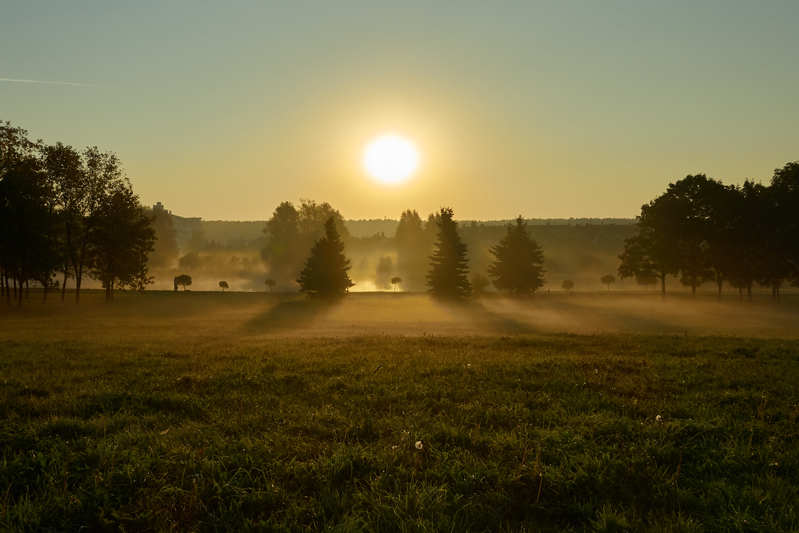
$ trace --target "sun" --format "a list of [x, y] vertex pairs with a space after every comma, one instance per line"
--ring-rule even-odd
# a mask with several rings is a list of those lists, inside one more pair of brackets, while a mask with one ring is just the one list
[[376, 180], [385, 184], [397, 184], [406, 180], [417, 170], [420, 158], [419, 153], [413, 142], [402, 136], [392, 133], [387, 133], [377, 137], [367, 144], [363, 153], [363, 165], [366, 172]]

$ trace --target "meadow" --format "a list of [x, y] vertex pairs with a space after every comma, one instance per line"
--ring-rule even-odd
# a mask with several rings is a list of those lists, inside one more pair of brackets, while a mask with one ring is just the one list
[[103, 304], [101, 294], [88, 292], [80, 305], [32, 299], [22, 308], [0, 307], [0, 529], [29, 531], [162, 530], [507, 531], [789, 531], [799, 530], [799, 298], [788, 293], [779, 304], [757, 294], [755, 302], [674, 295], [663, 301], [656, 294], [543, 294], [525, 302], [492, 298], [453, 307], [413, 294], [352, 294], [338, 305], [321, 305], [296, 296], [237, 293], [120, 293], [113, 304]]

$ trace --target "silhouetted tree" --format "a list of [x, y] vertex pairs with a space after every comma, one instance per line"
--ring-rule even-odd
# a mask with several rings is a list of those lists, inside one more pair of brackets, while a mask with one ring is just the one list
[[351, 267], [350, 262], [344, 255], [344, 245], [337, 230], [335, 218], [331, 216], [325, 224], [325, 235], [317, 241], [311, 249], [311, 253], [297, 281], [302, 291], [314, 296], [330, 298], [343, 296], [353, 284], [348, 275], [348, 271]]
[[568, 291], [566, 292], [571, 291], [574, 287], [574, 282], [571, 280], [569, 280], [568, 279], [563, 281], [561, 286], [563, 290]]
[[218, 286], [224, 291], [229, 288], [228, 282], [226, 281], [219, 281]]
[[93, 229], [91, 242], [92, 276], [101, 281], [105, 289], [106, 301], [112, 301], [114, 289], [118, 287], [129, 287], [141, 290], [152, 280], [147, 274], [148, 254], [152, 251], [155, 237], [150, 218], [140, 204], [129, 183], [121, 182], [102, 201], [99, 209], [94, 212], [90, 224]]
[[177, 291], [178, 286], [183, 287], [184, 292], [187, 288], [187, 287], [192, 285], [192, 277], [186, 274], [182, 274], [174, 277], [174, 290]]
[[406, 210], [401, 215], [395, 234], [395, 240], [397, 251], [397, 270], [404, 276], [406, 288], [410, 290], [420, 290], [424, 288], [428, 257], [431, 252], [433, 239], [429, 238], [419, 214], [414, 210]]
[[607, 289], [610, 290], [610, 286], [615, 282], [615, 277], [611, 274], [607, 274], [602, 276], [600, 280], [602, 284], [606, 285]]
[[771, 230], [767, 222], [770, 218], [765, 213], [769, 208], [768, 194], [765, 187], [746, 179], [741, 187], [736, 189], [734, 215], [731, 225], [731, 232], [735, 240], [735, 245], [730, 249], [729, 260], [725, 268], [727, 277], [732, 286], [747, 294], [751, 300], [753, 286], [761, 275], [768, 251], [768, 247], [774, 240], [766, 234]]
[[62, 226], [61, 237], [59, 241], [59, 247], [62, 260], [60, 265], [63, 275], [61, 290], [61, 299], [64, 300], [68, 277], [74, 277], [74, 266], [77, 262], [78, 251], [76, 244], [77, 236], [80, 232], [78, 228], [84, 226], [86, 213], [81, 204], [86, 202], [85, 192], [86, 186], [85, 171], [81, 154], [72, 147], [58, 143], [54, 145], [41, 147], [44, 170], [53, 185], [56, 205], [59, 211], [59, 218]]
[[622, 279], [633, 276], [637, 279], [645, 279], [655, 275], [661, 282], [661, 292], [665, 297], [666, 289], [666, 277], [678, 273], [680, 268], [680, 255], [678, 247], [674, 243], [673, 236], [678, 232], [678, 222], [672, 214], [669, 199], [662, 196], [657, 199], [643, 206], [637, 224], [638, 233], [626, 240], [624, 250], [620, 256], [621, 263], [618, 269], [619, 275]]
[[490, 252], [495, 258], [488, 271], [496, 288], [518, 296], [527, 296], [531, 295], [544, 284], [543, 253], [539, 245], [529, 235], [523, 218], [519, 216], [513, 225], [508, 225], [506, 235], [498, 244], [491, 248]]
[[282, 202], [275, 210], [264, 231], [268, 239], [266, 246], [262, 251], [262, 257], [267, 264], [271, 275], [280, 283], [289, 283], [295, 279], [301, 269], [308, 250], [325, 232], [325, 222], [332, 217], [340, 238], [346, 239], [349, 235], [340, 212], [325, 202], [318, 204], [311, 200], [302, 200], [298, 211], [291, 202]]
[[392, 285], [395, 292], [398, 290], [398, 286], [402, 283], [402, 278], [397, 276], [395, 276], [390, 279]]
[[[52, 284], [52, 278], [61, 261], [58, 254], [57, 223], [50, 184], [41, 168], [39, 160], [31, 155], [25, 155], [6, 165], [0, 183], [0, 255], [3, 260], [4, 277], [11, 277], [17, 288], [16, 294], [18, 306], [22, 304], [23, 295], [22, 286], [28, 287], [31, 280], [40, 282], [46, 291]], [[6, 296], [10, 301], [10, 292]]]
[[455, 299], [468, 297], [471, 292], [471, 287], [467, 276], [468, 272], [467, 247], [461, 240], [457, 230], [457, 224], [453, 219], [454, 214], [451, 208], [443, 208], [439, 211], [437, 221], [438, 233], [433, 254], [430, 258], [430, 268], [427, 276], [428, 286], [431, 293], [436, 297]]

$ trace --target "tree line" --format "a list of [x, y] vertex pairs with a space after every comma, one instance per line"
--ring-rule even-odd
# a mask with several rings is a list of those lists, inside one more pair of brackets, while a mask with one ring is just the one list
[[781, 290], [788, 283], [799, 284], [799, 162], [790, 162], [775, 170], [768, 186], [747, 179], [741, 186], [724, 184], [703, 174], [689, 175], [669, 185], [664, 193], [643, 206], [637, 221], [637, 233], [625, 241], [618, 273], [621, 278], [633, 277], [641, 284], [659, 283], [662, 294], [666, 295], [666, 281], [669, 276], [679, 276], [681, 283], [691, 288], [692, 294], [704, 283], [713, 282], [720, 297], [726, 283], [751, 299], [753, 286], [757, 284], [770, 288], [773, 298], [778, 298]]
[[[449, 208], [442, 208], [432, 219], [436, 228], [436, 238], [432, 253], [428, 259], [426, 279], [429, 292], [437, 297], [454, 300], [464, 299], [485, 288], [482, 275], [469, 279], [468, 250], [458, 232], [453, 210]], [[488, 275], [498, 290], [517, 296], [529, 296], [544, 284], [543, 253], [540, 247], [529, 235], [526, 224], [520, 215], [513, 224], [507, 227], [506, 235], [489, 250], [495, 259], [488, 268]], [[330, 298], [343, 296], [354, 285], [348, 274], [351, 264], [344, 254], [344, 244], [338, 230], [335, 216], [330, 216], [324, 226], [324, 235], [315, 242], [296, 281], [302, 290], [310, 295]], [[395, 285], [402, 280], [396, 277], [390, 281]]]
[[111, 300], [115, 289], [125, 287], [142, 290], [153, 281], [148, 271], [148, 254], [154, 249], [155, 235], [151, 220], [141, 205], [115, 154], [91, 146], [81, 151], [60, 142], [52, 145], [29, 139], [27, 131], [8, 122], [0, 122], [0, 250], [0, 294], [10, 303], [14, 298], [20, 306], [32, 282], [41, 286], [45, 300], [50, 289], [59, 288], [63, 300], [69, 279], [74, 281], [76, 303], [80, 300], [81, 286], [87, 277], [100, 281], [105, 291], [106, 300]]

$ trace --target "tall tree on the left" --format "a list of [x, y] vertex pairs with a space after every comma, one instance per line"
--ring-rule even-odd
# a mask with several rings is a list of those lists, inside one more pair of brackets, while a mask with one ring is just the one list
[[38, 144], [28, 140], [26, 131], [7, 122], [0, 122], [0, 229], [0, 275], [7, 302], [11, 300], [11, 282], [14, 286], [14, 295], [21, 306], [24, 288], [32, 280], [40, 282], [45, 288], [45, 296], [57, 264], [57, 255], [53, 253], [57, 236], [51, 186], [36, 155]]

